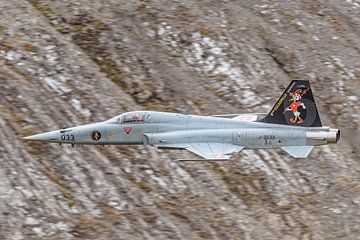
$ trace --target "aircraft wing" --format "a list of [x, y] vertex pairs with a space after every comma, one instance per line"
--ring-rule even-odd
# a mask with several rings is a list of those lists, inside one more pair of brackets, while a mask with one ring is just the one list
[[208, 143], [204, 142], [206, 143], [192, 143], [191, 142], [190, 147], [186, 148], [188, 150], [192, 152], [197, 155], [209, 160], [226, 160], [230, 158], [232, 153], [238, 152], [242, 150], [245, 146], [239, 146], [230, 144], [220, 143]]
[[[202, 143], [198, 143], [176, 144], [169, 144], [157, 145], [158, 148], [177, 149], [185, 149], [207, 160], [228, 160], [231, 156], [231, 154], [237, 152], [241, 151], [244, 147], [245, 146], [241, 146], [224, 143], [212, 143], [204, 142]], [[184, 160], [186, 159], [182, 159], [180, 160]]]

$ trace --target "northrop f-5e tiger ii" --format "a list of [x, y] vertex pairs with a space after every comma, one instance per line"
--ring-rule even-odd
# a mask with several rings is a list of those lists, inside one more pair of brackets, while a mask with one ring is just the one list
[[[267, 114], [231, 114], [206, 116], [150, 111], [137, 111], [124, 113], [107, 121], [67, 128], [26, 137], [25, 140], [70, 144], [78, 144], [121, 145], [139, 144], [155, 146], [160, 149], [185, 149], [199, 156], [204, 160], [208, 161], [229, 160], [232, 154], [239, 152], [244, 149], [281, 149], [295, 158], [307, 158], [314, 146], [339, 142], [341, 130], [323, 126], [315, 103], [309, 81], [305, 80], [293, 80], [272, 108]], [[178, 159], [184, 161], [197, 159]]]

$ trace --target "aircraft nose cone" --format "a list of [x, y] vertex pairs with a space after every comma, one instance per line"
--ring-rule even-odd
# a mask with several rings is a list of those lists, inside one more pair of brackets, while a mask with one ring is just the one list
[[28, 136], [23, 138], [24, 140], [31, 141], [40, 141], [47, 142], [58, 141], [58, 132], [46, 132], [48, 133], [44, 133]]

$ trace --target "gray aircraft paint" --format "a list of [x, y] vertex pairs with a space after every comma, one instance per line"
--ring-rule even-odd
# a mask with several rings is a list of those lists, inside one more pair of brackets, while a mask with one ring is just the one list
[[[41, 134], [25, 137], [26, 140], [71, 144], [98, 144], [102, 145], [133, 144], [144, 144], [169, 149], [186, 149], [208, 160], [225, 160], [230, 158], [232, 153], [241, 151], [243, 149], [259, 149], [280, 148], [296, 158], [304, 158], [308, 156], [313, 146], [331, 143], [335, 143], [340, 139], [339, 130], [326, 127], [308, 127], [283, 124], [268, 123], [258, 118], [267, 114], [246, 114], [205, 116], [149, 111], [136, 111], [122, 114], [107, 121], [58, 130]], [[251, 120], [243, 121], [242, 115]]]

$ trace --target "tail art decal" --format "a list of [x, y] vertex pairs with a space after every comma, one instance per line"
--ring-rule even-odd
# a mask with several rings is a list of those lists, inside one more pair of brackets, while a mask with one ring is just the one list
[[299, 126], [308, 127], [320, 127], [322, 126], [319, 114], [318, 113], [313, 95], [311, 89], [309, 81], [305, 80], [293, 80], [284, 92], [267, 116], [259, 120], [261, 122]]
[[303, 90], [301, 88], [297, 88], [293, 93], [290, 93], [291, 98], [292, 97], [289, 101], [291, 101], [290, 105], [287, 107], [283, 113], [283, 114], [288, 111], [290, 111], [294, 114], [293, 115], [290, 119], [290, 122], [293, 124], [300, 124], [304, 122], [303, 118], [301, 117], [301, 113], [299, 110], [300, 106], [302, 109], [306, 109], [306, 107], [304, 103], [302, 101], [302, 96], [306, 94], [308, 92], [309, 88], [307, 88]]

